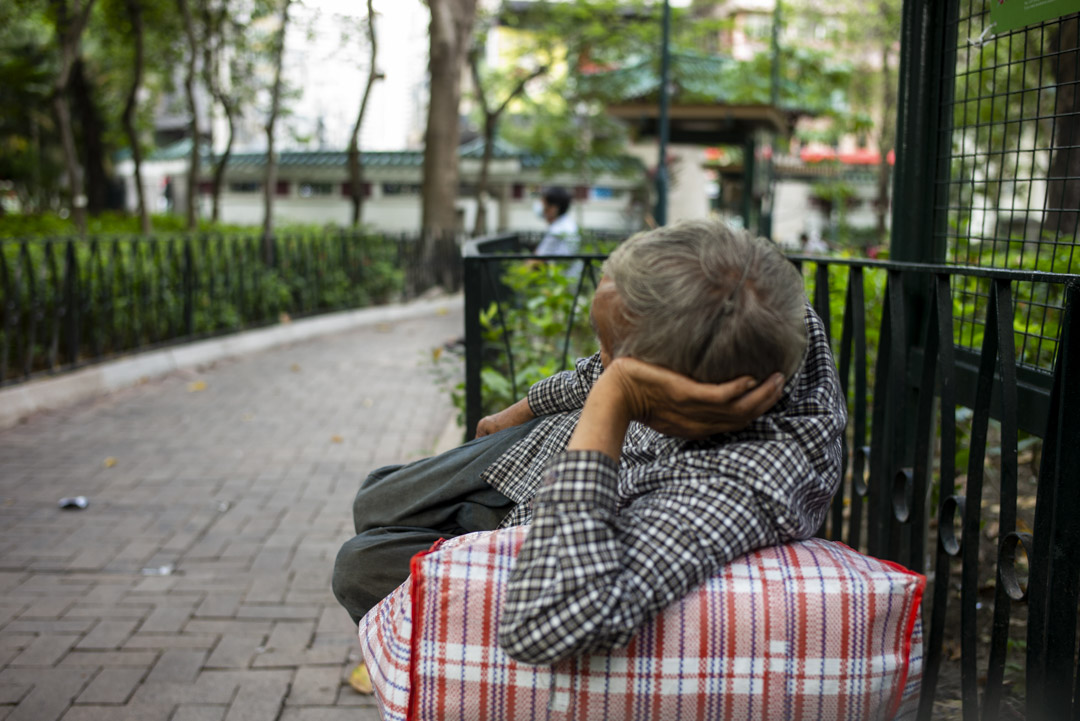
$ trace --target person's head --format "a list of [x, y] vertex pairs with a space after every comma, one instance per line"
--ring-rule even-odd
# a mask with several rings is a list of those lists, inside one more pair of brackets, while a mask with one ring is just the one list
[[571, 203], [571, 198], [568, 192], [564, 188], [557, 186], [546, 188], [542, 195], [543, 213], [545, 219], [549, 224], [566, 213]]
[[614, 357], [629, 356], [674, 370], [702, 382], [723, 382], [746, 374], [762, 380], [777, 371], [790, 378], [800, 364], [807, 341], [804, 320], [804, 299], [801, 275], [772, 242], [714, 220], [684, 222], [635, 235], [618, 247], [603, 265], [604, 278], [594, 299], [593, 314], [605, 362]]

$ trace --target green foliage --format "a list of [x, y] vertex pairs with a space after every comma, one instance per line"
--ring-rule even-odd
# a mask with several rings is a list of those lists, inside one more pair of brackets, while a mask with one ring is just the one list
[[[54, 213], [0, 215], [0, 238], [22, 238], [72, 236], [77, 235], [77, 229], [71, 218]], [[135, 234], [139, 233], [139, 220], [135, 217], [121, 212], [107, 212], [88, 218], [88, 234], [93, 236]], [[186, 231], [182, 216], [170, 214], [151, 215], [152, 232], [156, 235], [181, 233]], [[202, 219], [199, 225], [198, 232], [243, 233], [253, 232], [249, 227], [216, 223]], [[306, 226], [306, 231], [318, 231], [316, 227]]]
[[[1013, 322], [1015, 351], [1018, 362], [1043, 369], [1051, 369], [1061, 329], [1064, 289], [1063, 284], [1019, 282], [1012, 287], [1014, 310]], [[1080, 260], [1071, 244], [1047, 244], [1025, 243], [1023, 239], [1014, 236], [1003, 251], [991, 250], [989, 262], [981, 264], [1020, 270], [1059, 273], [1075, 273], [1080, 267]], [[954, 276], [952, 280], [954, 335], [957, 344], [981, 350], [985, 332], [985, 319], [990, 287], [990, 281], [969, 276]], [[965, 254], [954, 256], [955, 261], [963, 265], [977, 265], [986, 260], [984, 249], [977, 244], [968, 244]]]
[[[548, 262], [542, 263], [519, 262], [508, 264], [501, 278], [512, 301], [501, 306], [493, 304], [481, 314], [481, 321], [484, 331], [484, 349], [485, 365], [482, 372], [483, 415], [496, 412], [519, 400], [533, 383], [571, 367], [576, 359], [595, 353], [598, 347], [589, 319], [594, 282], [588, 268], [581, 269], [582, 276], [575, 273], [577, 264]], [[453, 399], [463, 408], [463, 395]], [[575, 296], [583, 275], [581, 296]], [[569, 326], [569, 346], [565, 345]], [[507, 344], [511, 355], [507, 356]]]
[[[81, 240], [44, 239], [0, 242], [0, 308], [10, 309], [0, 330], [0, 366], [32, 372], [86, 357], [114, 354], [154, 344], [218, 333], [287, 320], [292, 317], [386, 302], [401, 295], [404, 285], [401, 241], [374, 235], [309, 228], [277, 236], [274, 265], [266, 265], [259, 235], [212, 233], [143, 237], [122, 235]], [[78, 345], [72, 345], [71, 329], [78, 331]]]

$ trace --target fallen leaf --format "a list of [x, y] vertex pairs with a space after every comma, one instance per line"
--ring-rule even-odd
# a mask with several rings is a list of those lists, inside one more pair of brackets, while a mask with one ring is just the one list
[[436, 347], [432, 349], [432, 357], [434, 362], [438, 362], [441, 357], [443, 351], [443, 347]]
[[369, 398], [365, 398], [362, 402], [362, 406], [366, 408], [371, 408], [374, 404], [373, 400]]
[[285, 324], [291, 323], [291, 318], [288, 313], [284, 312], [280, 312], [279, 319], [280, 323]]
[[290, 369], [293, 372], [300, 372], [301, 368], [299, 364], [298, 363], [295, 363], [291, 364]]
[[207, 387], [207, 382], [200, 380], [194, 381], [188, 384], [187, 388], [189, 392], [197, 392], [204, 391]]
[[117, 458], [112, 457], [105, 458], [103, 463], [104, 467], [109, 468], [113, 467], [118, 463]]
[[377, 323], [375, 327], [378, 332], [390, 332], [392, 329], [392, 325], [388, 323]]
[[242, 421], [245, 422], [249, 422], [255, 418], [255, 414], [248, 412], [250, 413], [245, 413], [242, 417]]
[[368, 670], [365, 663], [361, 662], [350, 672], [348, 680], [349, 685], [358, 693], [365, 695], [373, 695], [373, 687]]
[[449, 311], [448, 308], [444, 307], [440, 307], [436, 309], [436, 315], [439, 316], [443, 316], [448, 315]]
[[339, 435], [333, 435], [331, 438], [331, 442], [336, 443], [342, 443], [344, 440], [343, 436]]

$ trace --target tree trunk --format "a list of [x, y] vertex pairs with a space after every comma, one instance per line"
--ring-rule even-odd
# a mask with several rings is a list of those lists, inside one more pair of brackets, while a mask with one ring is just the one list
[[216, 224], [220, 218], [220, 197], [223, 184], [224, 173], [230, 158], [235, 135], [235, 110], [229, 94], [224, 91], [219, 81], [220, 59], [225, 42], [224, 37], [227, 5], [221, 6], [216, 13], [211, 9], [209, 0], [200, 0], [200, 9], [206, 34], [203, 45], [203, 75], [204, 83], [214, 100], [220, 104], [225, 115], [228, 129], [227, 134], [226, 145], [221, 155], [213, 161], [213, 169], [211, 193], [211, 221]]
[[[447, 266], [445, 261], [456, 254], [457, 213], [455, 203], [459, 186], [458, 147], [460, 138], [459, 107], [461, 92], [461, 71], [469, 46], [476, 8], [476, 0], [428, 0], [431, 16], [429, 29], [430, 51], [429, 61], [430, 95], [425, 140], [423, 171], [421, 227], [424, 245], [423, 261], [429, 273], [433, 273], [436, 265]], [[448, 268], [443, 267], [443, 275], [439, 280], [444, 287], [452, 288], [456, 283]]]
[[476, 204], [476, 214], [473, 232], [474, 237], [487, 234], [487, 218], [486, 197], [488, 193], [490, 163], [493, 156], [499, 120], [511, 101], [523, 92], [528, 82], [546, 72], [546, 66], [542, 66], [523, 77], [496, 109], [491, 110], [479, 68], [479, 49], [473, 48], [468, 57], [475, 93], [484, 117], [483, 129], [484, 145], [478, 181], [475, 192]]
[[144, 35], [141, 0], [125, 0], [132, 27], [133, 38], [135, 46], [134, 51], [133, 78], [123, 113], [122, 120], [131, 148], [139, 219], [142, 233], [149, 234], [151, 230], [150, 218], [142, 176], [142, 161], [141, 146], [135, 124], [135, 114], [144, 65]]
[[267, 265], [272, 265], [274, 261], [273, 220], [273, 207], [277, 181], [277, 161], [274, 141], [275, 127], [280, 108], [283, 57], [288, 18], [288, 11], [292, 0], [281, 0], [279, 25], [274, 51], [274, 79], [271, 92], [271, 106], [265, 127], [267, 138], [267, 158], [264, 182], [264, 203], [263, 236], [264, 259]]
[[489, 167], [493, 152], [497, 119], [486, 113], [484, 124], [484, 136], [485, 144], [475, 196], [476, 200], [476, 214], [473, 232], [473, 236], [479, 237], [487, 234], [487, 220], [486, 197], [488, 193], [489, 173]]
[[378, 72], [376, 65], [377, 53], [377, 41], [374, 24], [375, 20], [372, 0], [367, 0], [367, 16], [368, 36], [370, 52], [368, 76], [356, 121], [353, 127], [348, 150], [348, 160], [351, 198], [353, 207], [352, 226], [359, 226], [362, 220], [364, 193], [363, 185], [364, 181], [363, 164], [358, 142], [361, 128], [372, 88], [376, 80], [381, 79], [382, 74]]
[[77, 145], [82, 151], [82, 162], [87, 211], [89, 215], [98, 215], [107, 209], [109, 182], [105, 167], [104, 128], [100, 112], [94, 98], [93, 88], [86, 72], [86, 64], [78, 57], [73, 66], [68, 86], [70, 107], [75, 111], [74, 124], [78, 129], [76, 136]]
[[479, 68], [479, 48], [474, 48], [467, 54], [474, 87], [474, 92], [481, 107], [484, 119], [483, 124], [484, 149], [482, 157], [478, 181], [475, 189], [476, 211], [473, 233], [473, 237], [479, 237], [487, 234], [486, 204], [485, 200], [489, 177], [489, 166], [493, 153], [494, 139], [496, 131], [497, 115], [491, 111], [480, 73]]
[[223, 94], [219, 99], [226, 116], [228, 132], [225, 147], [221, 156], [217, 159], [213, 174], [212, 183], [212, 222], [217, 223], [220, 218], [220, 199], [224, 178], [224, 173], [230, 159], [235, 135], [235, 112], [230, 101]]
[[1056, 88], [1056, 115], [1049, 172], [1046, 195], [1043, 230], [1058, 235], [1077, 236], [1080, 216], [1080, 152], [1075, 149], [1080, 143], [1080, 118], [1077, 114], [1080, 107], [1076, 85], [1078, 78], [1078, 20], [1074, 16], [1060, 24], [1051, 42], [1051, 60]]
[[200, 135], [194, 86], [198, 59], [198, 43], [190, 10], [187, 0], [177, 0], [178, 5], [183, 21], [189, 52], [184, 80], [185, 93], [191, 118], [189, 131], [192, 143], [186, 187], [185, 212], [187, 229], [194, 230], [197, 226], [197, 203], [200, 156], [199, 151]]
[[66, 0], [51, 0], [56, 17], [55, 24], [57, 45], [60, 51], [60, 67], [54, 82], [52, 103], [63, 148], [65, 169], [69, 188], [72, 217], [80, 234], [85, 234], [86, 228], [84, 180], [78, 158], [68, 101], [68, 88], [73, 66], [79, 54], [81, 36], [95, 0], [73, 0], [70, 14]]

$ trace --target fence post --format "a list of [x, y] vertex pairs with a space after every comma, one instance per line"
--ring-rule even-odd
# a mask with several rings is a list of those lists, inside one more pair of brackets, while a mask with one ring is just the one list
[[194, 273], [192, 243], [190, 237], [185, 237], [184, 246], [184, 268], [183, 275], [184, 297], [184, 317], [185, 335], [190, 336], [194, 335], [193, 309], [194, 305]]
[[1067, 286], [1062, 331], [1055, 367], [1049, 415], [1037, 488], [1034, 527], [1034, 557], [1030, 559], [1027, 652], [1027, 717], [1035, 721], [1074, 718], [1080, 705], [1074, 706], [1072, 697], [1076, 681], [1075, 651], [1077, 622], [1077, 602], [1080, 595], [1080, 561], [1076, 558], [1080, 544], [1080, 470], [1080, 415], [1075, 411], [1080, 405], [1080, 381], [1076, 365], [1080, 360], [1080, 284], [1072, 283]]
[[470, 440], [475, 437], [476, 426], [481, 418], [482, 410], [481, 381], [481, 370], [483, 343], [480, 320], [482, 281], [482, 263], [474, 241], [467, 241], [463, 248], [464, 282], [465, 346], [465, 423], [466, 439]]
[[78, 358], [79, 340], [78, 276], [75, 241], [70, 239], [66, 242], [65, 256], [64, 303], [66, 307], [66, 311], [64, 319], [67, 363], [74, 366]]

